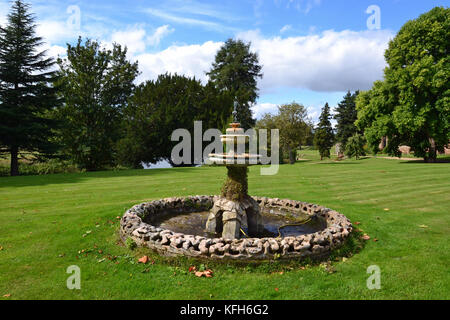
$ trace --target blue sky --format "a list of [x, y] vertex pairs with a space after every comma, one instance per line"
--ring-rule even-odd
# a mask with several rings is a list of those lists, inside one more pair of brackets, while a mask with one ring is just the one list
[[[324, 103], [329, 102], [331, 106], [336, 106], [347, 90], [368, 89], [373, 81], [381, 78], [384, 65], [383, 54], [388, 42], [406, 21], [414, 18], [436, 6], [448, 6], [450, 1], [426, 0], [261, 0], [183, 1], [179, 0], [159, 1], [111, 1], [76, 1], [35, 0], [29, 1], [37, 17], [38, 31], [47, 41], [46, 47], [52, 55], [63, 55], [66, 42], [74, 43], [79, 35], [96, 39], [108, 46], [114, 41], [128, 46], [130, 59], [139, 60], [141, 75], [139, 80], [154, 79], [159, 73], [174, 72], [207, 80], [205, 73], [209, 68], [216, 52], [227, 38], [238, 38], [252, 42], [252, 49], [258, 53], [263, 67], [264, 78], [259, 82], [260, 96], [254, 110], [257, 118], [265, 112], [274, 112], [278, 104], [296, 101], [308, 107], [311, 117], [316, 120]], [[7, 0], [0, 0], [0, 24], [4, 23], [9, 4]], [[371, 19], [376, 11], [365, 12], [371, 5], [379, 9], [379, 19]]]

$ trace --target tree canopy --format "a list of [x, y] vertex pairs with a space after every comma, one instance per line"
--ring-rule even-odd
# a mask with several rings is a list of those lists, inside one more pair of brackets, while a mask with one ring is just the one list
[[283, 152], [287, 152], [291, 163], [295, 163], [296, 150], [303, 145], [305, 145], [312, 133], [312, 125], [308, 116], [306, 108], [302, 105], [295, 102], [278, 106], [278, 112], [276, 115], [266, 114], [257, 123], [256, 127], [259, 129], [280, 129], [280, 147]]
[[68, 44], [67, 51], [67, 58], [57, 60], [60, 67], [59, 91], [64, 100], [64, 105], [58, 112], [58, 117], [65, 122], [64, 126], [61, 130], [60, 135], [65, 151], [79, 166], [88, 170], [97, 170], [109, 165], [115, 164], [115, 149], [117, 141], [122, 137], [121, 126], [124, 108], [128, 105], [128, 100], [134, 90], [134, 81], [138, 74], [138, 64], [129, 62], [126, 57], [127, 49], [115, 43], [111, 50], [102, 48], [98, 42], [87, 39], [83, 44], [81, 36], [75, 46]]
[[171, 136], [173, 131], [180, 128], [187, 129], [193, 138], [194, 121], [202, 121], [203, 130], [211, 128], [223, 129], [228, 121], [233, 105], [233, 100], [229, 93], [219, 91], [211, 82], [204, 86], [198, 80], [178, 75], [165, 74], [160, 76], [154, 81], [148, 81], [138, 86], [125, 111], [125, 137], [119, 142], [119, 159], [122, 164], [138, 167], [143, 163], [153, 163], [165, 159], [170, 161], [171, 152], [176, 142], [171, 142]]
[[436, 151], [441, 150], [450, 140], [450, 58], [449, 54], [450, 44], [450, 8], [436, 7], [418, 18], [407, 22], [390, 43], [385, 55], [387, 66], [384, 73], [384, 80], [375, 82], [371, 90], [361, 94], [357, 101], [358, 117], [357, 125], [364, 130], [371, 149], [376, 153], [378, 144], [382, 137], [388, 137], [386, 151], [392, 155], [401, 155], [397, 147], [402, 144], [410, 145], [416, 156], [432, 162], [436, 160]]
[[29, 11], [29, 5], [18, 0], [13, 3], [7, 19], [7, 25], [0, 28], [0, 143], [1, 151], [11, 153], [11, 175], [19, 175], [19, 159], [20, 150], [33, 151], [38, 152], [40, 157], [52, 156], [57, 150], [57, 146], [51, 138], [52, 134], [52, 127], [55, 127], [55, 122], [49, 116], [49, 111], [56, 107], [58, 103], [55, 89], [52, 84], [56, 80], [56, 75], [52, 68], [56, 62], [51, 58], [46, 56], [46, 52], [38, 50], [43, 44], [42, 38], [37, 36], [35, 31], [36, 27], [34, 16]]
[[238, 119], [243, 128], [247, 129], [254, 126], [255, 122], [252, 115], [251, 106], [256, 100], [258, 96], [257, 80], [263, 76], [261, 72], [262, 66], [259, 65], [258, 54], [250, 52], [250, 43], [245, 43], [241, 40], [228, 39], [217, 53], [211, 69], [207, 74], [210, 78], [211, 82], [220, 90], [225, 90], [230, 92], [231, 96], [237, 100], [238, 104]]

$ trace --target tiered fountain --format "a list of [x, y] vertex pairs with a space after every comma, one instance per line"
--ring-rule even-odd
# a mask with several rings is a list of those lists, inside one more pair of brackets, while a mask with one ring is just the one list
[[264, 228], [262, 221], [262, 217], [258, 203], [248, 195], [248, 177], [247, 179], [248, 166], [254, 164], [259, 164], [260, 155], [244, 153], [246, 144], [249, 140], [249, 136], [244, 134], [244, 130], [240, 126], [237, 120], [237, 103], [235, 103], [233, 114], [234, 122], [230, 124], [231, 128], [226, 129], [226, 134], [221, 136], [221, 141], [226, 145], [226, 153], [218, 154], [210, 154], [206, 163], [226, 166], [228, 172], [228, 176], [222, 188], [221, 197], [215, 201], [206, 224], [206, 231], [210, 233], [220, 233], [224, 239], [239, 239], [242, 232], [242, 222], [246, 217], [248, 226], [248, 231], [250, 235], [257, 235], [262, 233]]
[[249, 165], [259, 164], [260, 155], [246, 153], [246, 143], [250, 140], [237, 121], [237, 113], [235, 104], [234, 121], [221, 138], [226, 147], [224, 153], [210, 154], [207, 163], [226, 167], [228, 174], [220, 196], [199, 196], [177, 197], [157, 200], [137, 205], [126, 211], [121, 220], [120, 227], [120, 235], [123, 241], [131, 241], [140, 246], [147, 247], [165, 255], [182, 255], [203, 258], [243, 260], [279, 259], [320, 258], [329, 255], [332, 250], [341, 246], [352, 231], [352, 225], [345, 216], [333, 210], [320, 206], [295, 200], [249, 196], [247, 174]]

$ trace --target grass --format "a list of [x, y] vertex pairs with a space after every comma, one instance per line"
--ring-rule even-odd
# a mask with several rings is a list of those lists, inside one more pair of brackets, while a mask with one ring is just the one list
[[[328, 160], [320, 162], [315, 151], [307, 150], [305, 157], [309, 160], [281, 166], [277, 176], [259, 176], [259, 167], [252, 167], [249, 176], [249, 190], [252, 195], [297, 199], [324, 205], [342, 212], [371, 237], [362, 250], [345, 261], [332, 261], [332, 272], [322, 266], [272, 263], [257, 265], [220, 264], [182, 259], [164, 259], [143, 249], [130, 250], [124, 245], [118, 245], [118, 216], [134, 204], [163, 197], [218, 193], [225, 176], [225, 169], [216, 167], [117, 171], [0, 178], [0, 299], [450, 299], [450, 264], [450, 163], [427, 164], [414, 161], [370, 158], [337, 162]], [[366, 288], [367, 268], [377, 264], [381, 270], [381, 290], [370, 290]], [[66, 268], [77, 264], [81, 270], [81, 290], [68, 290]], [[201, 268], [204, 263], [215, 272], [213, 278], [197, 278], [186, 270], [191, 263]], [[149, 255], [154, 264], [140, 265], [136, 261], [144, 254]]]

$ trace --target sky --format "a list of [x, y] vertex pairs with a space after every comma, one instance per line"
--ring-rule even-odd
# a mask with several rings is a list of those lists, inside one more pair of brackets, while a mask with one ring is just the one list
[[[106, 0], [87, 1], [47, 0], [30, 0], [31, 9], [36, 15], [37, 33], [44, 38], [49, 55], [64, 56], [67, 43], [74, 44], [79, 36], [86, 37], [100, 41], [107, 47], [114, 42], [127, 46], [129, 59], [139, 61], [140, 75], [137, 82], [154, 79], [160, 74], [168, 72], [193, 76], [205, 83], [208, 79], [205, 73], [210, 70], [216, 52], [228, 38], [240, 39], [251, 43], [251, 50], [257, 53], [262, 67], [263, 78], [258, 81], [259, 97], [253, 108], [254, 115], [259, 118], [266, 112], [275, 113], [278, 105], [295, 101], [307, 107], [311, 119], [316, 122], [323, 106], [327, 101], [333, 109], [348, 91], [368, 90], [374, 81], [382, 79], [385, 66], [384, 53], [390, 39], [394, 37], [404, 23], [437, 6], [449, 6], [450, 0], [239, 0], [209, 0], [126, 1]], [[9, 0], [0, 0], [0, 24], [4, 25], [10, 4]]]

